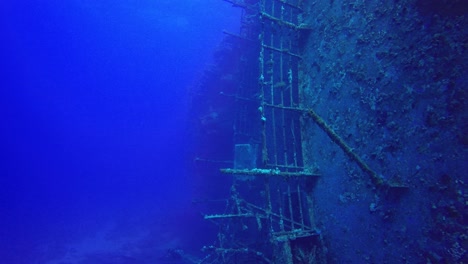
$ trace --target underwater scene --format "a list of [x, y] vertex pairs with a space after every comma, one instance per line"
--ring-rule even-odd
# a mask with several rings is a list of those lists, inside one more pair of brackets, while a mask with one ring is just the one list
[[455, 264], [468, 263], [468, 103], [468, 1], [458, 0], [184, 0], [98, 1], [82, 0], [54, 1], [33, 0], [3, 2], [0, 11], [0, 156], [0, 263], [11, 264], [267, 264], [378, 263]]

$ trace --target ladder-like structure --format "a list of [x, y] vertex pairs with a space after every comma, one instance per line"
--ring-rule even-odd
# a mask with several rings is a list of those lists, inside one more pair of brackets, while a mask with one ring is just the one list
[[354, 162], [370, 177], [370, 182], [376, 190], [390, 196], [402, 194], [408, 187], [400, 183], [389, 182], [374, 170], [309, 106], [303, 100], [302, 90], [305, 85], [303, 75], [303, 53], [301, 45], [306, 42], [310, 29], [303, 20], [303, 0], [223, 0], [242, 9], [241, 28], [239, 33], [226, 32], [228, 42], [240, 57], [236, 62], [236, 69], [220, 79], [230, 80], [229, 85], [212, 85], [216, 93], [206, 93], [211, 102], [222, 102], [234, 130], [224, 128], [220, 134], [233, 141], [234, 155], [232, 161], [221, 159], [217, 152], [205, 152], [210, 156], [194, 159], [198, 163], [210, 164], [199, 171], [212, 177], [217, 176], [219, 168], [222, 174], [232, 175], [233, 182], [223, 211], [222, 207], [211, 208], [204, 218], [218, 225], [219, 229], [216, 243], [204, 247], [207, 257], [195, 263], [278, 263], [284, 264], [326, 263], [326, 254], [320, 233], [315, 225], [314, 212], [313, 188], [319, 176], [312, 166], [310, 149], [304, 156], [303, 131], [306, 123], [313, 122]]
[[227, 202], [225, 212], [205, 215], [205, 219], [215, 222], [219, 227], [218, 239], [215, 245], [205, 247], [208, 256], [200, 263], [324, 263], [321, 237], [315, 225], [313, 210], [312, 188], [318, 175], [315, 171], [305, 165], [302, 147], [302, 111], [290, 111], [301, 107], [300, 75], [301, 67], [301, 52], [300, 41], [310, 30], [302, 21], [302, 0], [224, 0], [243, 10], [241, 30], [239, 34], [225, 33], [237, 38], [246, 45], [237, 76], [238, 86], [235, 95], [227, 95], [236, 99], [236, 119], [234, 123], [234, 167], [222, 169], [221, 173], [233, 175], [233, 181], [230, 198]]

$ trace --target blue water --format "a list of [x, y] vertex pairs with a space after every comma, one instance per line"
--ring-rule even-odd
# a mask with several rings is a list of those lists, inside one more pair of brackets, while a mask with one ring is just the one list
[[[137, 253], [128, 254], [139, 263], [156, 259], [163, 246], [191, 248], [190, 243], [197, 232], [197, 227], [187, 228], [188, 223], [197, 223], [201, 217], [190, 209], [192, 182], [185, 166], [187, 101], [189, 87], [194, 85], [223, 37], [222, 29], [234, 31], [238, 29], [239, 11], [220, 0], [96, 1], [81, 0], [59, 1], [31, 1], [3, 3], [0, 12], [1, 37], [0, 52], [0, 117], [1, 121], [0, 138], [0, 263], [55, 263], [67, 257], [68, 264], [87, 256], [89, 263], [124, 263], [120, 254], [122, 239]], [[116, 241], [114, 245], [102, 244], [97, 237], [104, 232]], [[199, 248], [195, 241], [192, 248]], [[87, 238], [94, 243], [86, 243]]]

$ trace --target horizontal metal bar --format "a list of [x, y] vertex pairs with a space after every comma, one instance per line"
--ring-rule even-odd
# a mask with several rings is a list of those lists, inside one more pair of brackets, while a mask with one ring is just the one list
[[302, 59], [301, 55], [295, 54], [286, 49], [281, 49], [270, 46], [263, 44], [262, 43], [262, 47], [278, 52], [286, 54], [291, 56], [296, 57], [300, 59]]
[[249, 217], [255, 217], [255, 215], [251, 214], [217, 214], [213, 215], [206, 215], [205, 214], [204, 219], [213, 219], [230, 218]]
[[272, 164], [267, 164], [264, 166], [272, 168], [278, 168], [290, 170], [302, 171], [306, 168], [303, 167], [291, 166], [286, 165]]
[[303, 230], [308, 230], [313, 231], [312, 227], [306, 225], [289, 218], [280, 215], [271, 211], [266, 212], [268, 211], [266, 209], [253, 204], [246, 201], [243, 201], [249, 209], [255, 209], [260, 211], [264, 213], [265, 214], [264, 218], [267, 218], [267, 215], [275, 218], [277, 219], [275, 220], [287, 222], [285, 224], [291, 227], [292, 227], [292, 225], [300, 226], [302, 231]]
[[225, 169], [221, 169], [221, 172], [226, 174], [239, 175], [260, 176], [272, 176], [293, 177], [316, 177], [321, 175], [305, 171], [293, 172], [284, 172], [277, 169], [235, 169], [227, 168]]
[[300, 9], [300, 7], [290, 3], [285, 0], [275, 0], [277, 1], [288, 6], [296, 9], [300, 11], [303, 11], [301, 7]]
[[260, 12], [260, 14], [261, 18], [265, 18], [276, 23], [280, 25], [284, 25], [296, 30], [297, 29], [299, 29], [299, 25], [298, 27], [296, 24], [286, 21], [280, 19], [268, 14], [265, 12]]
[[301, 112], [305, 112], [309, 109], [300, 108], [296, 107], [285, 106], [281, 105], [277, 105], [265, 103], [263, 105], [267, 107], [275, 108], [280, 109], [292, 111]]
[[307, 231], [309, 230], [303, 230], [297, 229], [292, 231], [274, 232], [273, 231], [272, 236], [276, 238], [277, 241], [294, 240], [298, 238], [316, 236], [320, 234], [315, 230]]

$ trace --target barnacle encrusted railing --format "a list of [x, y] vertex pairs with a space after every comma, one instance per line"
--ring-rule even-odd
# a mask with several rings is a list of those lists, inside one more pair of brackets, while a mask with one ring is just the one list
[[302, 21], [302, 0], [246, 0], [242, 1], [224, 0], [243, 10], [241, 32], [237, 34], [228, 32], [224, 33], [249, 43], [250, 49], [245, 49], [245, 58], [239, 67], [238, 88], [235, 95], [228, 95], [236, 98], [236, 118], [234, 125], [235, 158], [233, 168], [222, 169], [221, 173], [234, 175], [230, 198], [223, 213], [205, 215], [205, 219], [216, 222], [220, 228], [217, 244], [204, 248], [208, 254], [202, 263], [229, 263], [251, 261], [258, 263], [313, 263], [323, 259], [320, 254], [322, 246], [321, 236], [315, 225], [313, 210], [312, 188], [318, 175], [313, 169], [305, 166], [302, 148], [301, 113], [288, 110], [300, 107], [299, 71], [302, 58], [298, 40], [310, 30]]

